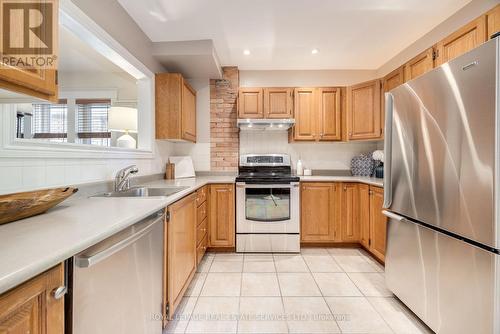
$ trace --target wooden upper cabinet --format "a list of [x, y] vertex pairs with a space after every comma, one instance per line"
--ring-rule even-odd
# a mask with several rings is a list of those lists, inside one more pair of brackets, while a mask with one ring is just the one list
[[234, 184], [211, 184], [209, 192], [210, 192], [208, 201], [210, 206], [209, 213], [209, 245], [212, 247], [235, 247], [235, 199]]
[[263, 88], [239, 88], [238, 105], [238, 118], [245, 118], [258, 119], [264, 117], [263, 104]]
[[11, 290], [5, 293], [0, 296], [0, 333], [60, 334], [64, 334], [64, 297], [57, 299], [53, 296], [53, 291], [59, 287], [64, 285], [64, 268], [62, 264], [47, 271]]
[[293, 88], [263, 88], [264, 100], [264, 118], [279, 119], [292, 118], [293, 112]]
[[356, 140], [381, 139], [382, 133], [380, 95], [380, 80], [375, 80], [348, 87], [347, 100], [347, 136], [348, 140]]
[[[53, 102], [57, 102], [58, 98], [57, 69], [30, 69], [17, 66], [10, 66], [3, 63], [0, 69], [0, 88], [32, 96]], [[57, 52], [57, 44], [59, 28], [58, 17], [59, 17], [58, 2], [54, 0], [53, 5], [52, 25], [42, 25], [39, 29], [52, 29], [52, 31], [37, 31], [38, 36], [52, 36], [53, 46]], [[36, 43], [40, 46], [40, 42], [34, 41], [30, 41], [30, 47], [34, 47], [31, 43]], [[0, 9], [0, 15], [3, 15], [1, 7]], [[37, 56], [34, 53], [27, 56]], [[9, 56], [8, 52], [3, 56]], [[45, 11], [41, 7], [40, 11]], [[55, 52], [54, 56], [59, 56]], [[24, 41], [16, 41], [22, 43]]]
[[383, 196], [383, 188], [370, 186], [370, 244], [369, 249], [379, 260], [384, 261], [385, 257], [387, 226], [387, 218], [382, 214]]
[[359, 189], [357, 183], [343, 183], [342, 186], [343, 187], [341, 197], [341, 238], [343, 242], [360, 242], [360, 228], [359, 205], [360, 205], [359, 198]]
[[359, 198], [359, 210], [360, 232], [360, 242], [365, 248], [369, 249], [370, 231], [370, 186], [366, 184], [358, 184]]
[[161, 139], [179, 141], [187, 141], [196, 142], [196, 92], [182, 76], [181, 74], [171, 73], [163, 73], [155, 75], [155, 92], [156, 120], [155, 124], [156, 128], [156, 139]]
[[169, 315], [173, 314], [179, 304], [191, 278], [194, 274], [196, 266], [196, 208], [197, 210], [196, 200], [197, 196], [195, 192], [170, 205], [167, 209], [170, 217], [166, 224], [165, 252], [167, 266], [165, 275], [166, 279], [166, 297], [169, 307]]
[[434, 49], [431, 47], [410, 60], [404, 66], [404, 82], [414, 79], [419, 76], [426, 73], [434, 68]]
[[331, 242], [335, 240], [336, 234], [336, 224], [338, 220], [338, 215], [340, 207], [339, 203], [338, 192], [339, 184], [331, 183], [318, 182], [314, 183], [301, 183], [301, 242]]
[[492, 35], [498, 32], [500, 32], [500, 5], [498, 5], [492, 9], [488, 12], [486, 13], [487, 27], [487, 39], [490, 39]]
[[404, 67], [402, 66], [386, 75], [382, 80], [382, 84], [383, 92], [388, 92], [393, 89], [397, 87], [405, 82], [404, 77]]
[[315, 141], [317, 133], [316, 130], [318, 115], [316, 105], [316, 98], [317, 90], [314, 88], [296, 88], [294, 91], [294, 109], [295, 125], [293, 128], [293, 139], [296, 140]]
[[194, 142], [196, 142], [196, 93], [192, 87], [184, 81], [182, 89], [182, 96], [181, 121], [182, 137], [187, 140]]
[[436, 65], [438, 66], [469, 51], [485, 42], [487, 38], [486, 23], [486, 14], [467, 24], [436, 44]]
[[319, 127], [319, 141], [330, 141], [341, 140], [341, 88], [319, 88], [317, 94], [318, 101], [319, 121], [318, 123]]

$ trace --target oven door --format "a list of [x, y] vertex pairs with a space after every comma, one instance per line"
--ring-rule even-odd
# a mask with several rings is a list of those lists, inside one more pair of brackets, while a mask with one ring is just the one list
[[255, 184], [237, 183], [237, 233], [300, 233], [299, 218], [299, 183], [281, 184]]

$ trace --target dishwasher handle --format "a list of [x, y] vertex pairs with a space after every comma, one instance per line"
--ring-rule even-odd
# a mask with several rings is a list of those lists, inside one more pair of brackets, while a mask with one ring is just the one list
[[[140, 225], [140, 229], [115, 240], [114, 239], [112, 245], [106, 245], [105, 249], [99, 246], [103, 243], [107, 243], [107, 239], [100, 243], [79, 254], [74, 257], [74, 263], [77, 267], [84, 268], [88, 268], [111, 256], [117, 252], [129, 246], [150, 232], [155, 224], [164, 219], [164, 211], [162, 210], [138, 223], [137, 223], [128, 228], [133, 229]], [[94, 247], [99, 247], [98, 250], [93, 252]]]

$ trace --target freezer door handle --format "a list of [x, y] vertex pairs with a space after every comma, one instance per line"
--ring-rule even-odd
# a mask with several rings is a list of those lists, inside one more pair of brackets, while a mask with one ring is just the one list
[[391, 219], [393, 219], [400, 222], [406, 220], [406, 218], [397, 214], [394, 213], [387, 210], [382, 210], [382, 214]]
[[391, 93], [385, 93], [385, 129], [384, 152], [384, 195], [383, 208], [389, 208], [392, 203], [392, 192], [391, 175], [392, 153], [392, 136], [393, 102], [393, 97]]

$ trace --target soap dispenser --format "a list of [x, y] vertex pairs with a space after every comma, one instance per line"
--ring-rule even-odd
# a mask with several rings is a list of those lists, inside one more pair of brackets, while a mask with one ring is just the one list
[[303, 175], [304, 170], [302, 162], [299, 157], [299, 160], [297, 161], [296, 170], [297, 175]]

